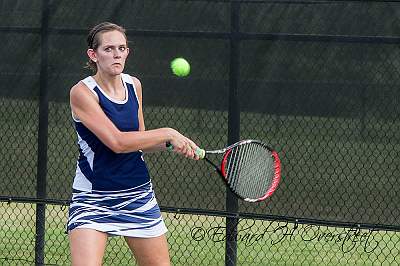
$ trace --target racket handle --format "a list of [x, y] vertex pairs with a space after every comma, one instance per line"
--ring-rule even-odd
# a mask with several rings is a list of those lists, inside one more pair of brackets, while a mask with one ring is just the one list
[[[201, 149], [202, 148], [197, 147], [195, 151], [195, 153], [200, 159], [204, 159], [205, 155], [205, 150]], [[174, 146], [168, 141], [167, 143], [166, 141], [166, 148], [168, 151], [172, 151], [174, 150]]]
[[200, 159], [204, 159], [205, 155], [205, 150], [201, 149], [202, 148], [197, 147], [195, 151], [195, 153]]

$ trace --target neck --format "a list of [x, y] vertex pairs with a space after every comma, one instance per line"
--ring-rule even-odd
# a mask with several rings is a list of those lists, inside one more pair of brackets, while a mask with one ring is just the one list
[[123, 90], [124, 92], [124, 88], [123, 85], [121, 81], [121, 75], [109, 75], [97, 72], [93, 77], [103, 90], [116, 95]]

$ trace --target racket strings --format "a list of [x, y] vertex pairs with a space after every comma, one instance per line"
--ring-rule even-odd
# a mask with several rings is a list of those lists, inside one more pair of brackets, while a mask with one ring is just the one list
[[[248, 195], [254, 195], [250, 198], [258, 198], [262, 196], [268, 189], [272, 182], [272, 176], [268, 173], [271, 173], [271, 168], [268, 166], [272, 165], [266, 162], [264, 158], [271, 155], [269, 153], [265, 153], [265, 149], [260, 150], [253, 144], [253, 148], [250, 153], [253, 159], [252, 164], [248, 163], [248, 173], [246, 177], [246, 182], [250, 182], [247, 191], [242, 191], [248, 193]], [[260, 156], [261, 153], [264, 156]]]
[[233, 149], [231, 155], [229, 159], [228, 168], [228, 184], [230, 184], [230, 187], [236, 191], [239, 184], [238, 183], [238, 178], [236, 178], [240, 173], [242, 169], [242, 165], [240, 162], [239, 158], [242, 158], [244, 153], [243, 154], [244, 149]]
[[271, 152], [263, 146], [256, 143], [250, 143], [246, 145], [237, 146], [231, 150], [228, 156], [226, 166], [226, 178], [229, 185], [234, 192], [246, 199], [257, 199], [264, 196], [273, 183], [274, 175], [274, 159], [271, 155]]
[[[231, 154], [228, 166], [232, 167], [230, 168], [229, 172], [228, 178], [228, 182], [233, 190], [240, 195], [244, 195], [246, 192], [250, 191], [253, 185], [249, 177], [249, 164], [245, 163], [248, 159], [252, 152], [250, 149], [250, 144], [245, 146], [241, 146], [233, 150]], [[248, 185], [245, 188], [244, 184]]]

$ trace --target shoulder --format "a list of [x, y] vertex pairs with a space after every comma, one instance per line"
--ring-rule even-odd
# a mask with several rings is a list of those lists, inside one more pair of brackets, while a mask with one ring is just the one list
[[85, 89], [84, 87], [86, 87], [83, 82], [79, 81], [79, 82], [72, 86], [70, 90], [70, 96], [73, 96], [78, 94], [82, 94]]
[[141, 94], [142, 90], [142, 85], [140, 81], [137, 77], [127, 74], [124, 74], [125, 79], [127, 79], [131, 82], [128, 83], [131, 83], [134, 87], [138, 94]]
[[80, 81], [70, 88], [70, 96], [71, 102], [74, 102], [89, 98], [90, 99], [94, 99], [98, 102], [98, 98], [97, 94], [82, 81]]

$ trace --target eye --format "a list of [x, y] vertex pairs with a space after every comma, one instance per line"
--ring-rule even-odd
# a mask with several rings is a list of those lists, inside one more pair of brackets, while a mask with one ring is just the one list
[[119, 50], [123, 52], [124, 50], [125, 52], [126, 48], [125, 46], [121, 46], [120, 45]]
[[104, 50], [107, 52], [111, 52], [112, 48], [111, 50], [111, 47], [106, 47]]

